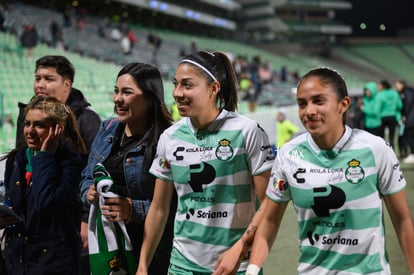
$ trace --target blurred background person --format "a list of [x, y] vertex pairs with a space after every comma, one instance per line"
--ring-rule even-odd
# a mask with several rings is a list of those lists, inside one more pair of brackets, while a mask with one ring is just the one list
[[364, 129], [372, 134], [383, 137], [382, 130], [382, 125], [381, 118], [379, 101], [377, 98], [377, 82], [369, 82], [364, 85], [363, 92], [362, 106], [361, 106], [364, 117]]
[[26, 25], [25, 25], [22, 32], [20, 36], [20, 42], [22, 47], [23, 47], [25, 54], [26, 57], [30, 59], [33, 58], [33, 52], [39, 41], [39, 35], [34, 23], [30, 23]]
[[381, 120], [381, 137], [385, 138], [389, 142], [391, 146], [395, 149], [395, 135], [398, 123], [401, 119], [402, 103], [400, 96], [397, 91], [392, 88], [390, 84], [387, 80], [381, 80], [377, 85], [379, 93], [378, 98], [379, 109]]
[[397, 80], [395, 84], [396, 89], [399, 93], [402, 99], [403, 104], [402, 113], [402, 122], [401, 127], [403, 127], [402, 136], [399, 143], [400, 156], [403, 160], [404, 163], [414, 163], [414, 89], [408, 85], [404, 80]]
[[279, 148], [289, 141], [295, 135], [299, 132], [299, 127], [295, 124], [286, 118], [286, 114], [282, 112], [278, 112], [277, 116], [276, 129], [277, 140], [276, 141], [276, 148]]

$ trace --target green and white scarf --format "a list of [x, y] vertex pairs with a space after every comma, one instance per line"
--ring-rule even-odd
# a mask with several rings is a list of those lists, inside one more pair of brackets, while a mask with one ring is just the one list
[[132, 245], [129, 237], [127, 233], [124, 221], [115, 222], [108, 221], [106, 217], [102, 215], [101, 208], [104, 204], [105, 198], [111, 198], [118, 197], [118, 194], [112, 192], [113, 181], [108, 172], [102, 164], [98, 163], [95, 167], [94, 172], [94, 182], [96, 189], [99, 194], [99, 203], [91, 204], [89, 217], [88, 232], [88, 240], [91, 275], [114, 274], [135, 274], [137, 266], [137, 260], [134, 255]]

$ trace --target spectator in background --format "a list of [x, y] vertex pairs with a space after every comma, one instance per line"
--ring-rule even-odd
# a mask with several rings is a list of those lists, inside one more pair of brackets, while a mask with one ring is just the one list
[[289, 141], [295, 135], [299, 132], [299, 127], [285, 117], [287, 116], [282, 112], [278, 112], [277, 116], [276, 131], [277, 139], [275, 145], [276, 143], [276, 148], [279, 148]]
[[[47, 55], [40, 58], [36, 61], [33, 88], [34, 92], [34, 96], [49, 96], [54, 97], [70, 106], [78, 121], [80, 133], [85, 144], [89, 150], [93, 140], [100, 126], [101, 120], [98, 114], [91, 108], [91, 104], [87, 101], [82, 92], [72, 86], [74, 81], [75, 74], [75, 70], [73, 65], [66, 57], [58, 55]], [[26, 106], [24, 103], [18, 102], [19, 114], [17, 122], [16, 145], [22, 140], [22, 136], [24, 121], [24, 109]]]
[[283, 65], [280, 70], [280, 71], [279, 75], [280, 81], [285, 82], [288, 80], [288, 71], [286, 66], [284, 65]]
[[377, 95], [377, 82], [369, 82], [364, 85], [363, 92], [363, 100], [361, 108], [364, 115], [364, 129], [372, 134], [383, 137], [382, 126], [379, 101]]
[[81, 243], [80, 233], [81, 207], [79, 192], [79, 184], [84, 163], [82, 155], [86, 154], [86, 149], [79, 132], [74, 114], [63, 102], [51, 97], [34, 97], [25, 110], [25, 117], [24, 134], [25, 142], [5, 156], [2, 160], [7, 159], [5, 177], [6, 197], [6, 203], [20, 217], [21, 221], [5, 229], [4, 263], [8, 274], [18, 275], [35, 274], [80, 274], [80, 265]]
[[267, 61], [259, 67], [259, 77], [262, 83], [263, 84], [267, 84], [272, 82], [274, 78], [274, 73], [272, 69], [271, 64], [269, 61]]
[[99, 37], [102, 38], [106, 38], [106, 29], [108, 25], [108, 19], [106, 16], [104, 19], [99, 21], [97, 31]]
[[250, 102], [250, 101], [255, 99], [255, 92], [254, 85], [247, 72], [242, 72], [239, 77], [238, 80], [239, 92], [242, 97], [243, 100], [246, 100]]
[[63, 27], [71, 27], [72, 23], [72, 6], [70, 4], [66, 4], [64, 9], [63, 12]]
[[[172, 119], [164, 102], [164, 92], [161, 74], [155, 66], [142, 63], [131, 63], [124, 66], [118, 74], [113, 97], [114, 106], [117, 117], [104, 121], [94, 141], [92, 148], [93, 154], [89, 155], [88, 163], [82, 174], [81, 192], [83, 201], [87, 207], [92, 203], [90, 219], [94, 218], [97, 220], [90, 220], [89, 238], [93, 238], [103, 228], [93, 227], [101, 218], [107, 229], [111, 226], [126, 226], [127, 238], [133, 249], [128, 252], [134, 256], [127, 260], [127, 264], [133, 268], [127, 274], [133, 274], [136, 269], [136, 262], [140, 252], [144, 230], [144, 222], [153, 197], [155, 177], [148, 172], [156, 151], [156, 144], [161, 133], [172, 124]], [[172, 244], [174, 217], [176, 202], [174, 199], [169, 207], [172, 211], [156, 254], [149, 270], [149, 275], [156, 275], [167, 274]], [[112, 181], [112, 189], [119, 197], [105, 199], [105, 205], [100, 205], [102, 211], [94, 214], [103, 195], [98, 193], [94, 176], [96, 169], [105, 174], [107, 179]], [[106, 264], [114, 255], [104, 255], [95, 247], [90, 247], [90, 258], [92, 274], [109, 274], [109, 267], [98, 259], [103, 260]], [[116, 236], [121, 244], [122, 234], [117, 232]]]
[[381, 137], [385, 138], [385, 131], [388, 130], [388, 141], [393, 148], [395, 148], [394, 145], [395, 134], [399, 121], [401, 120], [402, 102], [401, 98], [397, 91], [393, 89], [390, 84], [387, 80], [381, 80], [377, 85], [379, 93], [378, 96], [378, 102], [379, 106], [378, 109], [380, 113], [381, 121]]
[[198, 50], [197, 43], [194, 38], [192, 38], [190, 44], [190, 53], [196, 53]]
[[30, 23], [26, 25], [25, 25], [21, 34], [20, 39], [21, 45], [24, 49], [25, 53], [25, 56], [30, 59], [33, 57], [33, 52], [39, 41], [39, 36], [36, 28], [34, 24], [35, 23]]
[[51, 47], [56, 47], [58, 39], [60, 39], [61, 33], [60, 27], [58, 23], [54, 17], [51, 21], [50, 26], [51, 43]]
[[[402, 144], [400, 146], [400, 156], [405, 153], [405, 156], [403, 160], [404, 163], [414, 163], [414, 88], [408, 86], [404, 80], [398, 80], [395, 84], [396, 89], [399, 93], [402, 99], [403, 104], [402, 113], [402, 121], [404, 129], [402, 138], [403, 138]], [[401, 148], [405, 148], [405, 152], [401, 152]]]
[[248, 72], [251, 80], [253, 84], [254, 93], [249, 97], [249, 111], [253, 113], [256, 109], [257, 105], [257, 101], [262, 91], [262, 83], [259, 74], [259, 69], [261, 65], [261, 57], [258, 55], [253, 57], [253, 59], [248, 66]]
[[113, 26], [110, 33], [110, 37], [112, 41], [117, 42], [121, 40], [123, 35], [122, 34], [119, 27], [117, 26]]
[[4, 24], [6, 20], [6, 18], [3, 5], [1, 3], [0, 6], [0, 32], [5, 32], [6, 30], [5, 26], [4, 25]]
[[131, 47], [130, 45], [131, 49], [135, 46], [134, 45], [138, 42], [138, 40], [133, 30], [129, 29], [128, 28], [127, 34], [128, 38], [130, 41]]
[[[73, 65], [66, 57], [58, 55], [47, 55], [38, 59], [36, 62], [33, 87], [35, 97], [39, 97], [48, 96], [53, 97], [68, 105], [74, 113], [77, 120], [78, 126], [82, 139], [86, 146], [89, 153], [92, 142], [100, 126], [101, 120], [98, 114], [92, 109], [90, 104], [83, 95], [82, 92], [72, 86], [74, 81], [75, 71]], [[87, 247], [87, 231], [88, 211], [85, 211], [82, 216], [81, 235], [83, 243], [82, 270], [82, 274], [89, 274], [88, 267], [89, 263]], [[23, 130], [25, 118], [24, 111], [26, 104], [18, 102], [19, 114], [17, 122], [16, 141], [17, 146], [24, 142]], [[85, 161], [87, 156], [84, 155]]]
[[125, 55], [129, 55], [131, 52], [131, 42], [129, 38], [127, 33], [123, 33], [125, 34], [122, 37], [120, 42], [121, 42], [122, 53]]

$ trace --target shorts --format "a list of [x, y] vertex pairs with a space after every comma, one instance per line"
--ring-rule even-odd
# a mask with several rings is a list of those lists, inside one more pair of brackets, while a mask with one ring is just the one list
[[[168, 275], [211, 275], [211, 272], [199, 272], [188, 270], [172, 264], [170, 264], [168, 272]], [[239, 271], [241, 272], [237, 272], [236, 275], [245, 275], [245, 271]], [[263, 275], [263, 270], [261, 270], [259, 274], [259, 275]]]

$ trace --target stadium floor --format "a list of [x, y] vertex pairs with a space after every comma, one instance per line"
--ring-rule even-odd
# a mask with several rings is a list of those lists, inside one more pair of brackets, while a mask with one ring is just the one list
[[[290, 275], [297, 274], [297, 261], [299, 253], [297, 242], [297, 232], [296, 215], [292, 204], [290, 203], [283, 219], [281, 227], [270, 254], [264, 266], [264, 274], [267, 275], [281, 274], [286, 275]], [[387, 212], [385, 209], [386, 216], [385, 214], [386, 231], [387, 237], [386, 236], [387, 247], [392, 274], [399, 275], [408, 274], [410, 273], [408, 268], [393, 227]], [[407, 183], [407, 199], [413, 217], [414, 219], [414, 164], [401, 164]]]

